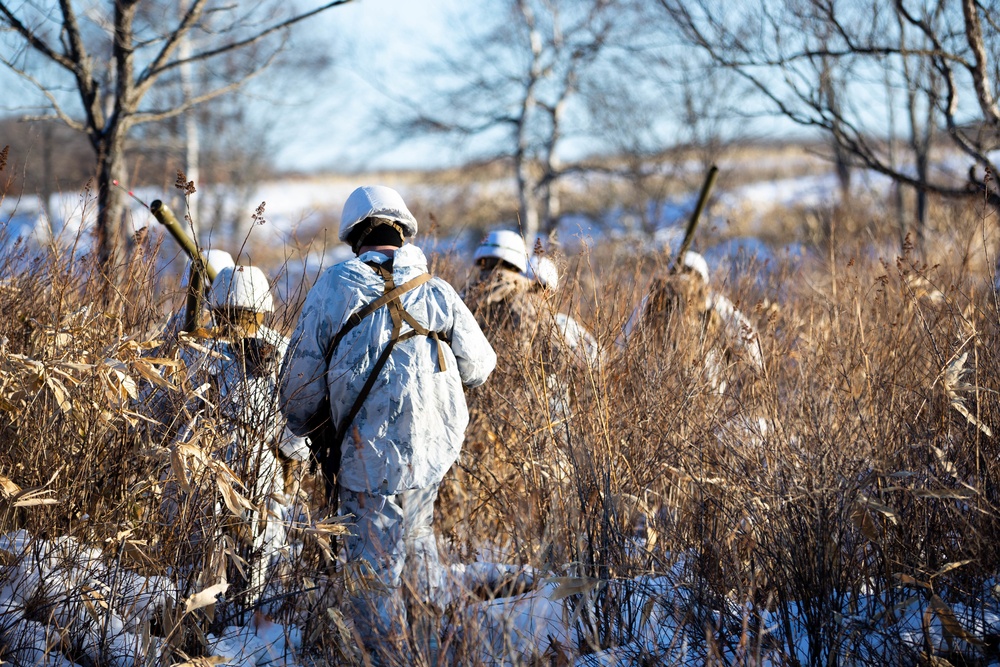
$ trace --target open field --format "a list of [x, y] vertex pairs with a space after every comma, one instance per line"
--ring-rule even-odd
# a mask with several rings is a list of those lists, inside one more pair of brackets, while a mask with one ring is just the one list
[[[436, 519], [442, 552], [455, 566], [454, 596], [436, 646], [422, 628], [430, 622], [417, 609], [406, 654], [381, 656], [386, 664], [449, 664], [986, 665], [1000, 662], [1000, 514], [1000, 393], [1000, 307], [993, 286], [995, 213], [975, 206], [935, 206], [926, 262], [892, 248], [893, 231], [882, 210], [860, 205], [856, 211], [788, 208], [781, 242], [803, 241], [809, 251], [745, 265], [717, 283], [760, 330], [763, 373], [734, 359], [723, 369], [728, 390], [719, 393], [707, 381], [700, 362], [719, 341], [685, 332], [615, 345], [623, 324], [668, 257], [631, 236], [555, 253], [564, 280], [547, 306], [578, 318], [601, 343], [601, 363], [538, 364], [538, 350], [495, 340], [501, 364], [486, 385], [467, 394], [473, 417], [461, 462], [445, 480]], [[151, 422], [157, 395], [185, 404], [203, 389], [185, 382], [175, 346], [161, 346], [164, 317], [176, 304], [176, 278], [164, 270], [156, 235], [147, 235], [125, 265], [111, 271], [124, 279], [109, 292], [90, 255], [79, 248], [9, 244], [0, 267], [0, 576], [0, 659], [18, 664], [126, 665], [136, 661], [197, 664], [200, 656], [227, 655], [234, 664], [365, 664], [342, 600], [364, 577], [329, 563], [328, 538], [344, 528], [326, 516], [309, 477], [282, 504], [294, 529], [263, 590], [249, 590], [242, 572], [261, 558], [247, 537], [246, 507], [261, 507], [244, 470], [225, 466], [221, 405], [205, 406], [193, 437], [178, 440], [179, 425]], [[491, 600], [503, 583], [484, 563], [532, 567], [534, 592]], [[461, 252], [434, 254], [432, 270], [461, 288], [469, 269]], [[759, 214], [710, 222], [700, 242], [738, 236]], [[286, 302], [271, 324], [288, 333], [304, 291], [275, 280]], [[306, 242], [273, 250], [275, 266], [310, 256]], [[551, 376], [569, 388], [568, 399], [553, 401]]]

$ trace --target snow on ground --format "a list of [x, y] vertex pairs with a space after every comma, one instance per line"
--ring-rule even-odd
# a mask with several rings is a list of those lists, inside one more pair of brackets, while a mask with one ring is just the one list
[[[833, 172], [822, 174], [787, 178], [771, 181], [761, 181], [744, 185], [727, 192], [718, 193], [717, 198], [722, 217], [734, 213], [749, 214], [757, 231], [762, 231], [766, 224], [766, 215], [776, 209], [801, 209], [831, 206], [839, 200], [839, 181]], [[887, 176], [870, 171], [857, 171], [852, 174], [852, 193], [884, 196], [889, 192], [892, 182]]]
[[830, 205], [834, 200], [838, 186], [835, 174], [814, 175], [753, 183], [719, 195], [720, 204], [724, 207], [735, 209], [747, 207], [753, 210], [764, 210], [777, 207], [812, 206]]
[[[32, 665], [73, 666], [72, 656], [97, 664], [129, 666], [146, 663], [146, 657], [160, 657], [165, 639], [150, 635], [150, 623], [169, 605], [183, 604], [177, 583], [165, 576], [144, 576], [118, 566], [114, 558], [65, 536], [46, 541], [21, 530], [0, 536], [0, 552], [4, 564], [0, 571], [0, 658], [19, 667]], [[301, 645], [301, 634], [296, 627], [282, 625], [264, 618], [255, 618], [247, 627], [229, 626], [219, 638], [209, 635], [209, 654], [227, 659], [222, 663], [249, 667], [269, 665], [292, 667]]]
[[[261, 184], [247, 199], [245, 215], [248, 219], [259, 204], [265, 203], [264, 217], [267, 223], [253, 230], [254, 238], [262, 242], [289, 242], [299, 226], [317, 224], [323, 217], [337, 219], [344, 201], [362, 178], [339, 176], [276, 180]], [[53, 220], [47, 221], [36, 197], [6, 198], [0, 202], [0, 222], [4, 222], [8, 236], [14, 238], [32, 235], [41, 243], [55, 235], [63, 244], [71, 244], [79, 233], [90, 234], [96, 212], [96, 200], [93, 191], [58, 193], [50, 201]], [[757, 212], [760, 216], [777, 207], [804, 207], [828, 205], [837, 198], [837, 181], [832, 173], [754, 183], [726, 192], [717, 191], [715, 216], [725, 217], [730, 211]], [[572, 214], [561, 219], [560, 236], [570, 244], [590, 244], [607, 234], [618, 236], [629, 233], [635, 225], [622, 210], [609, 210], [600, 221]], [[464, 188], [456, 185], [423, 184], [387, 176], [384, 183], [399, 190], [405, 199], [419, 201], [426, 206], [444, 205]], [[693, 193], [660, 204], [657, 227], [669, 227], [684, 223], [694, 206], [698, 193]], [[184, 209], [176, 192], [164, 192], [151, 187], [135, 190], [136, 197], [147, 203], [160, 198], [178, 213]], [[154, 219], [139, 202], [129, 198], [129, 217], [134, 230], [155, 224]], [[884, 192], [888, 185], [887, 178], [862, 172], [855, 177], [856, 188]], [[497, 180], [465, 189], [487, 193], [508, 192], [513, 196], [512, 184]], [[462, 249], [476, 242], [462, 239], [437, 239], [433, 245], [438, 248], [453, 245]], [[223, 206], [229, 210], [240, 205], [233, 196]], [[589, 181], [582, 179], [576, 186], [587, 189]]]
[[[541, 656], [557, 656], [578, 667], [636, 664], [704, 665], [714, 655], [723, 655], [722, 664], [742, 664], [748, 654], [758, 654], [760, 665], [817, 664], [811, 648], [807, 608], [815, 612], [816, 606], [789, 602], [783, 611], [760, 609], [726, 600], [721, 610], [705, 606], [699, 584], [679, 564], [669, 573], [626, 580], [605, 581], [565, 578], [542, 579], [535, 590], [516, 596], [468, 605], [462, 614], [465, 632], [483, 647], [479, 658], [484, 664], [501, 666], [531, 664]], [[979, 656], [980, 665], [999, 665], [998, 656], [983, 648], [1000, 630], [1000, 616], [997, 612], [930, 600], [920, 594], [898, 604], [873, 596], [839, 596], [838, 628], [822, 627], [821, 650], [839, 656], [838, 664], [909, 664], [930, 646], [939, 655]], [[611, 648], [599, 649], [595, 637], [610, 629]], [[714, 647], [706, 645], [706, 627], [712, 628], [716, 639]], [[905, 590], [898, 597], [907, 598]]]
[[[315, 278], [321, 270], [351, 257], [350, 249], [337, 241], [335, 230], [328, 230], [326, 244], [314, 244], [303, 259], [281, 263], [281, 249], [295, 246], [297, 229], [304, 226], [314, 228], [323, 220], [336, 220], [349, 193], [363, 180], [378, 179], [399, 190], [404, 197], [426, 207], [445, 205], [458, 194], [507, 192], [513, 198], [513, 184], [502, 179], [468, 186], [421, 183], [410, 178], [386, 176], [328, 176], [277, 180], [261, 184], [247, 199], [247, 217], [263, 202], [265, 223], [251, 228], [253, 243], [277, 250], [263, 266], [273, 277], [275, 293], [282, 302], [296, 297], [301, 285]], [[81, 254], [92, 250], [93, 222], [97, 207], [93, 193], [89, 192], [55, 194], [51, 200], [52, 222], [43, 215], [36, 197], [0, 199], [0, 234], [6, 233], [7, 248], [16, 238], [45, 245], [53, 236], [62, 247], [76, 247]], [[714, 220], [737, 216], [751, 221], [751, 229], [765, 230], [767, 217], [775, 208], [828, 206], [839, 198], [837, 180], [832, 172], [746, 184], [727, 191], [717, 190], [710, 212]], [[762, 287], [778, 258], [803, 259], [808, 255], [801, 246], [776, 250], [750, 235], [703, 250], [715, 279], [727, 285], [752, 272]], [[641, 240], [637, 233], [639, 222], [634, 213], [618, 208], [608, 210], [597, 220], [581, 214], [568, 213], [559, 222], [559, 237], [565, 249], [571, 253], [596, 244], [605, 238]], [[697, 191], [661, 203], [650, 202], [645, 216], [655, 218], [654, 248], [676, 252], [681, 243], [684, 226], [696, 203]], [[477, 234], [467, 231], [445, 236], [418, 235], [416, 242], [429, 254], [444, 253], [470, 258], [480, 240]], [[869, 172], [854, 173], [854, 190], [859, 194], [884, 194], [889, 188], [888, 178]], [[169, 239], [163, 244], [161, 275], [181, 275], [187, 258]], [[147, 227], [164, 233], [146, 208], [134, 199], [128, 199], [129, 219], [134, 230]], [[136, 189], [135, 197], [147, 203], [160, 197], [179, 214], [184, 206], [176, 191], [166, 192], [153, 188]], [[592, 186], [591, 180], [582, 176], [569, 182], [579, 188]], [[219, 239], [208, 238], [207, 247], [219, 246]], [[234, 195], [225, 207], [240, 207]], [[245, 253], [238, 261], [249, 262]]]
[[[491, 563], [452, 566], [453, 600], [464, 599], [445, 632], [457, 632], [469, 646], [479, 646], [481, 663], [500, 666], [527, 664], [541, 656], [560, 656], [558, 662], [583, 667], [628, 664], [702, 665], [714, 654], [735, 665], [750, 652], [759, 656], [759, 665], [787, 665], [792, 656], [802, 664], [813, 664], [807, 609], [816, 607], [789, 600], [781, 610], [757, 609], [722, 597], [719, 608], [708, 607], [702, 584], [693, 576], [681, 558], [664, 573], [613, 581], [568, 577], [539, 577], [537, 572]], [[112, 556], [68, 538], [42, 539], [21, 530], [1, 535], [0, 658], [15, 665], [73, 666], [72, 657], [95, 664], [132, 665], [162, 654], [165, 639], [150, 634], [150, 622], [165, 609], [183, 607], [179, 584], [164, 576], [146, 577], [120, 567]], [[984, 655], [983, 645], [1000, 633], [1000, 616], [995, 609], [949, 605], [940, 598], [900, 591], [893, 600], [874, 595], [839, 596], [838, 628], [823, 627], [823, 649], [851, 664], [900, 664], [912, 660], [930, 646], [938, 655]], [[311, 660], [300, 630], [255, 613], [246, 625], [229, 625], [218, 635], [207, 634], [206, 650], [226, 665], [291, 667]], [[534, 591], [475, 602], [468, 592], [482, 586], [494, 588], [513, 577]], [[706, 646], [706, 627], [711, 627], [717, 645]], [[980, 665], [998, 664], [987, 649]], [[596, 643], [599, 636], [613, 645], [603, 650]], [[980, 599], [990, 600], [989, 590]]]

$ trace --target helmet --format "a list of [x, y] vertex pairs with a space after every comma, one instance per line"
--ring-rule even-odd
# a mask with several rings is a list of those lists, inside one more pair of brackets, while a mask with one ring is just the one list
[[706, 284], [709, 282], [709, 270], [707, 262], [701, 254], [691, 251], [686, 251], [683, 258], [683, 266], [692, 271], [700, 275]]
[[354, 190], [345, 203], [340, 222], [339, 239], [345, 243], [357, 224], [370, 217], [384, 218], [398, 223], [401, 227], [405, 238], [416, 234], [418, 227], [417, 221], [408, 209], [399, 193], [391, 188], [383, 186], [363, 186]]
[[497, 230], [489, 232], [475, 252], [474, 260], [491, 257], [506, 261], [523, 273], [526, 271], [527, 250], [523, 238], [516, 232], [508, 230]]
[[[218, 274], [223, 268], [236, 266], [233, 258], [229, 252], [222, 250], [212, 249], [203, 252], [203, 256], [208, 267], [210, 267]], [[181, 288], [186, 288], [190, 281], [192, 261], [188, 258], [184, 275], [181, 284]]]
[[549, 257], [534, 255], [529, 258], [525, 275], [530, 278], [537, 281], [541, 286], [554, 291], [558, 285], [558, 270], [554, 262]]
[[223, 268], [213, 282], [209, 300], [212, 309], [236, 308], [261, 313], [269, 313], [275, 310], [268, 280], [260, 268], [253, 266], [235, 266]]

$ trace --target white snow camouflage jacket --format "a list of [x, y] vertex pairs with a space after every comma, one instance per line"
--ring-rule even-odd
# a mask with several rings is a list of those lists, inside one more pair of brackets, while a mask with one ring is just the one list
[[219, 402], [221, 415], [226, 418], [228, 426], [240, 435], [241, 440], [276, 446], [285, 457], [301, 461], [308, 460], [308, 449], [304, 438], [295, 436], [288, 431], [281, 416], [276, 400], [277, 372], [288, 346], [288, 339], [269, 327], [260, 327], [254, 337], [271, 346], [276, 360], [266, 368], [254, 371], [246, 360], [240, 358], [231, 343], [221, 340], [202, 341], [202, 348], [209, 352], [201, 352], [188, 348], [179, 355], [186, 365], [189, 383], [196, 387], [209, 377], [213, 378], [219, 392], [213, 399]]
[[[389, 495], [438, 483], [459, 455], [469, 417], [462, 385], [474, 387], [484, 383], [496, 364], [496, 355], [468, 309], [448, 282], [435, 278], [401, 295], [402, 306], [423, 326], [444, 336], [450, 345], [419, 335], [396, 344], [341, 445], [340, 486], [348, 490]], [[306, 297], [281, 373], [280, 400], [291, 431], [306, 436], [310, 420], [328, 397], [333, 423], [339, 426], [349, 412], [391, 336], [392, 324], [385, 305], [366, 317], [345, 335], [332, 355], [328, 374], [324, 354], [351, 314], [383, 295], [385, 282], [366, 261], [385, 264], [389, 259], [379, 252], [369, 252], [325, 270]], [[407, 243], [395, 252], [392, 271], [395, 284], [400, 286], [427, 271], [427, 261], [421, 249]], [[443, 345], [444, 371], [439, 368], [437, 345]], [[411, 328], [404, 323], [401, 333], [406, 334]]]
[[[732, 350], [737, 353], [758, 372], [762, 372], [764, 368], [759, 333], [749, 319], [724, 295], [710, 291], [706, 297], [705, 310], [716, 312], [723, 326], [723, 331]], [[635, 308], [616, 342], [619, 348], [624, 347], [641, 327], [649, 325], [646, 316], [650, 295], [646, 294]], [[722, 363], [716, 351], [709, 351], [706, 363], [713, 385], [723, 391], [726, 384], [720, 384], [719, 376]]]

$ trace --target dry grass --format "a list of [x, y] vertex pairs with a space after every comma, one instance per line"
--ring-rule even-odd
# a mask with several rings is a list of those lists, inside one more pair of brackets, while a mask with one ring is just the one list
[[[773, 652], [791, 662], [796, 638], [807, 637], [807, 662], [820, 665], [847, 659], [870, 664], [915, 660], [917, 653], [881, 637], [901, 602], [927, 609], [934, 596], [981, 611], [997, 608], [989, 587], [997, 573], [997, 381], [997, 307], [988, 276], [969, 270], [961, 235], [953, 229], [953, 253], [931, 268], [906, 257], [886, 262], [870, 257], [864, 245], [839, 247], [832, 261], [778, 267], [766, 285], [739, 284], [732, 295], [759, 323], [767, 368], [762, 377], [734, 364], [730, 384], [740, 389], [721, 396], [712, 391], [694, 360], [703, 357], [705, 340], [638, 341], [622, 354], [612, 341], [640, 295], [654, 262], [608, 262], [592, 257], [593, 285], [571, 279], [554, 308], [579, 313], [601, 339], [609, 358], [602, 368], [555, 369], [571, 384], [571, 411], [553, 415], [534, 353], [499, 344], [502, 362], [492, 381], [472, 396], [476, 426], [453, 478], [454, 500], [440, 514], [459, 552], [494, 549], [549, 571], [605, 580], [668, 572], [681, 561], [692, 581], [702, 582], [697, 603], [686, 611], [697, 628], [709, 621], [713, 610], [767, 609], [784, 622], [767, 638]], [[712, 619], [714, 631], [702, 636], [707, 656], [726, 652], [712, 643], [733, 642], [746, 618], [737, 613]], [[613, 612], [607, 628], [593, 628], [595, 646], [628, 639], [614, 634]], [[871, 624], [845, 624], [848, 609]], [[727, 646], [730, 659], [746, 647]]]
[[[629, 641], [630, 606], [629, 587], [608, 585], [648, 575], [667, 575], [687, 592], [670, 613], [691, 631], [688, 655], [712, 664], [755, 664], [762, 654], [779, 664], [933, 664], [934, 657], [902, 644], [891, 630], [896, 617], [914, 606], [940, 619], [957, 603], [980, 614], [997, 609], [990, 592], [1000, 561], [1000, 471], [997, 432], [1000, 427], [1000, 306], [969, 245], [993, 221], [974, 211], [949, 212], [949, 234], [934, 237], [938, 247], [958, 248], [925, 266], [910, 258], [873, 258], [866, 234], [846, 235], [825, 258], [772, 268], [764, 284], [745, 281], [728, 294], [760, 327], [766, 370], [758, 375], [737, 363], [728, 370], [731, 390], [721, 396], [708, 385], [697, 361], [714, 342], [685, 333], [665, 344], [650, 337], [620, 351], [613, 341], [663, 258], [637, 255], [635, 248], [609, 247], [585, 256], [562, 258], [564, 285], [548, 306], [575, 316], [597, 335], [606, 357], [599, 368], [562, 361], [540, 368], [540, 347], [496, 341], [501, 364], [488, 384], [468, 394], [473, 419], [462, 458], [445, 482], [437, 517], [442, 543], [461, 559], [486, 553], [584, 583], [568, 602], [593, 614], [578, 616], [583, 645], [550, 649], [533, 664], [547, 664]], [[171, 576], [183, 601], [253, 558], [232, 511], [214, 512], [221, 496], [238, 505], [247, 491], [215, 463], [225, 443], [216, 413], [207, 413], [186, 449], [173, 439], [176, 430], [147, 423], [144, 388], [160, 385], [186, 400], [195, 389], [178, 380], [171, 349], [153, 351], [163, 310], [149, 246], [119, 270], [131, 278], [116, 291], [107, 292], [91, 259], [8, 247], [0, 269], [0, 495], [0, 533], [22, 528], [37, 536], [67, 536], [100, 549], [106, 562], [130, 571]], [[294, 595], [268, 607], [275, 619], [301, 626], [309, 660], [363, 664], [338, 601], [345, 584], [344, 571], [331, 574], [324, 556], [320, 508], [309, 505], [302, 556], [276, 574]], [[206, 633], [252, 615], [253, 606], [234, 589], [228, 603], [193, 610], [165, 609], [147, 630], [165, 640], [167, 661], [204, 653]], [[469, 633], [442, 640], [455, 664], [475, 664], [480, 648]], [[171, 483], [188, 486], [177, 520], [164, 517], [164, 496]], [[983, 665], [996, 649], [993, 637], [979, 636], [965, 658]], [[460, 285], [466, 270], [451, 257], [440, 257], [434, 271]], [[548, 373], [569, 387], [569, 401], [554, 408]], [[406, 662], [428, 663], [427, 646], [416, 646]], [[44, 621], [49, 611], [41, 599], [26, 615]], [[674, 664], [680, 649], [649, 660], [651, 664]], [[775, 625], [765, 634], [760, 627], [765, 616]]]

